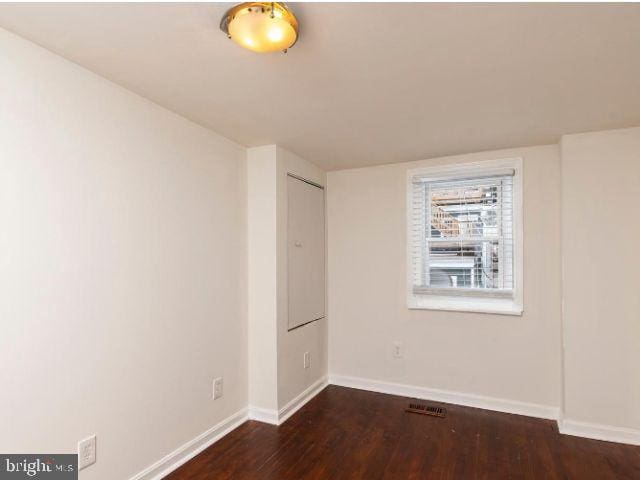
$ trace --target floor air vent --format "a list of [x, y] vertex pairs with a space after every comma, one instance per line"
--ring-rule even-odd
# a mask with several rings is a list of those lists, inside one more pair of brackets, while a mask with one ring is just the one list
[[408, 408], [406, 408], [406, 412], [423, 414], [438, 417], [444, 418], [446, 415], [446, 409], [441, 407], [426, 405], [427, 404], [410, 403]]

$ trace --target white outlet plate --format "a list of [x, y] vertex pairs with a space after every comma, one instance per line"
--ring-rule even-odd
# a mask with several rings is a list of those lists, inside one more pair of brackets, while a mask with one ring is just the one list
[[216, 400], [223, 396], [223, 377], [218, 377], [213, 380], [213, 399]]
[[304, 357], [303, 364], [305, 369], [306, 369], [310, 368], [310, 352], [306, 352], [304, 353]]
[[403, 358], [404, 355], [403, 344], [401, 341], [395, 341], [393, 344], [393, 356], [396, 358]]
[[78, 469], [81, 470], [95, 463], [96, 461], [96, 434], [82, 440], [78, 444]]

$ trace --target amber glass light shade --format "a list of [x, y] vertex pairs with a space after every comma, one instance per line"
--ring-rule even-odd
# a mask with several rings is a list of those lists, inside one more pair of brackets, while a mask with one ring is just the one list
[[296, 42], [298, 33], [298, 24], [294, 15], [284, 4], [275, 2], [248, 2], [235, 6], [226, 12], [221, 22], [220, 28], [235, 42], [243, 47], [255, 52], [266, 53], [280, 51], [285, 51]]

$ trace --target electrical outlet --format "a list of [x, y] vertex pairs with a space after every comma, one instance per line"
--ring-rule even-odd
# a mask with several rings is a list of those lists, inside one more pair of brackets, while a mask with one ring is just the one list
[[223, 396], [223, 377], [220, 377], [213, 380], [213, 398], [214, 400], [218, 399]]
[[303, 364], [305, 369], [311, 368], [310, 367], [310, 352], [305, 352], [304, 355]]
[[404, 355], [403, 344], [401, 341], [395, 341], [393, 344], [393, 356], [396, 358], [403, 358]]
[[92, 436], [78, 442], [78, 469], [81, 470], [95, 463], [96, 461], [96, 435]]

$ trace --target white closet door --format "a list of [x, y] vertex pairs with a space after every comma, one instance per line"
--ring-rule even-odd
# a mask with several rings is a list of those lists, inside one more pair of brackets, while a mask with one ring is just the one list
[[287, 176], [288, 206], [288, 327], [292, 329], [321, 318], [325, 317], [325, 229], [324, 206], [324, 190], [316, 186], [294, 177]]

